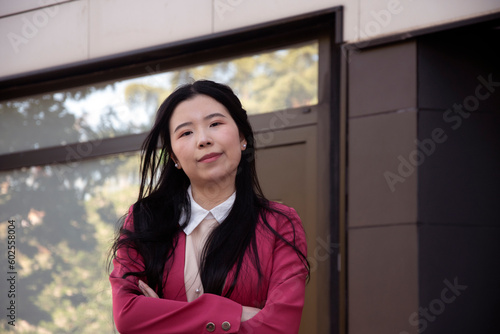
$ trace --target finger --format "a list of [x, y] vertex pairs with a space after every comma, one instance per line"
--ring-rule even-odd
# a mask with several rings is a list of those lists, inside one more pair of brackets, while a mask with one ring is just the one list
[[139, 287], [145, 296], [149, 297], [158, 298], [159, 298], [158, 296], [153, 289], [150, 288], [147, 284], [140, 280], [139, 281]]
[[261, 309], [252, 307], [244, 306], [242, 308], [242, 312], [241, 321], [245, 321], [249, 320], [259, 313], [260, 310], [261, 312]]
[[139, 287], [145, 296], [149, 297], [158, 298], [157, 294], [145, 283], [143, 281], [139, 280]]

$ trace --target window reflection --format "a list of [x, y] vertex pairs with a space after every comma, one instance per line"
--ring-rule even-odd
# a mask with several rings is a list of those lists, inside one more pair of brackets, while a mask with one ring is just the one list
[[178, 71], [174, 73], [174, 81], [180, 84], [191, 78], [197, 79], [206, 78], [225, 83], [235, 90], [243, 105], [249, 114], [256, 114], [308, 105], [317, 104], [318, 78], [318, 42], [313, 42], [292, 47], [281, 50], [254, 55]]
[[137, 133], [145, 132], [151, 127], [157, 107], [178, 85], [200, 79], [209, 79], [228, 84], [235, 90], [249, 114], [255, 114], [308, 105], [317, 104], [318, 76], [318, 43], [314, 41], [280, 50], [165, 72], [159, 66], [146, 68], [143, 76], [119, 81], [107, 82], [24, 98], [0, 103], [0, 130], [3, 134], [0, 138], [0, 153], [30, 150], [45, 147], [54, 146]]
[[[135, 155], [119, 155], [82, 162], [72, 166], [63, 173], [58, 173], [60, 166], [37, 166], [7, 173], [0, 173], [0, 248], [7, 250], [7, 220], [16, 219], [16, 268], [18, 275], [16, 304], [18, 311], [15, 332], [36, 333], [113, 333], [111, 294], [104, 262], [114, 234], [117, 219], [127, 212], [128, 206], [135, 201], [138, 192], [139, 156]], [[0, 321], [0, 332], [9, 329], [4, 316]], [[0, 279], [0, 290], [6, 297], [7, 282]], [[5, 259], [0, 264], [6, 269]]]

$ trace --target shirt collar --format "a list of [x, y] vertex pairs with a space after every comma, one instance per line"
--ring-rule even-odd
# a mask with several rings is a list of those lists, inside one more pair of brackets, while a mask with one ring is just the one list
[[[235, 201], [236, 191], [226, 200], [222, 203], [218, 205], [210, 210], [203, 209], [193, 198], [191, 184], [187, 190], [190, 200], [191, 206], [190, 219], [184, 230], [187, 235], [191, 234], [194, 229], [206, 218], [215, 218], [218, 223], [222, 223], [227, 217]], [[185, 213], [183, 210], [179, 223], [182, 224], [185, 220]]]

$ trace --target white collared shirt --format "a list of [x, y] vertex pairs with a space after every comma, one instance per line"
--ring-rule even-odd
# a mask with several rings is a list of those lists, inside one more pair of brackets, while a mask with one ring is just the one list
[[[218, 205], [210, 210], [207, 210], [201, 207], [193, 198], [191, 185], [187, 189], [190, 200], [191, 206], [191, 212], [190, 219], [187, 225], [184, 229], [185, 235], [190, 235], [195, 228], [205, 219], [210, 219], [214, 218], [219, 224], [223, 222], [229, 214], [235, 200], [236, 192], [235, 192], [226, 200], [222, 203]], [[185, 212], [182, 212], [179, 224], [185, 223], [186, 217]]]
[[[189, 186], [188, 191], [191, 207], [191, 214], [190, 219], [184, 230], [186, 236], [185, 253], [184, 276], [184, 281], [187, 300], [190, 302], [199, 297], [204, 291], [200, 277], [200, 269], [201, 255], [208, 236], [218, 223], [222, 223], [228, 215], [235, 201], [235, 191], [227, 200], [210, 210], [204, 209], [197, 203], [193, 199], [191, 186]], [[186, 219], [184, 211], [178, 224], [183, 224]]]

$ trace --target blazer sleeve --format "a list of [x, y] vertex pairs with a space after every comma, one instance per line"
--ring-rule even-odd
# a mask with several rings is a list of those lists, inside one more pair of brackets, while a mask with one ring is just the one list
[[[177, 333], [237, 333], [240, 328], [242, 309], [241, 305], [227, 298], [207, 293], [191, 302], [147, 297], [137, 293], [138, 289], [138, 278], [131, 276], [122, 278], [127, 271], [142, 271], [144, 266], [142, 258], [136, 251], [130, 248], [120, 248], [113, 262], [114, 268], [109, 278], [111, 283], [113, 303], [113, 316], [116, 327], [119, 333]], [[129, 210], [129, 214], [125, 222], [126, 228], [133, 229], [132, 210]], [[216, 329], [208, 331], [212, 325]]]
[[[308, 272], [301, 260], [294, 249], [281, 240], [277, 239], [272, 253], [273, 261], [272, 270], [268, 292], [268, 296], [264, 306], [254, 317], [247, 321], [241, 323], [240, 333], [272, 334], [283, 333], [298, 333], [304, 302], [306, 281]], [[280, 216], [276, 216], [276, 226], [270, 222], [271, 225], [287, 240], [291, 242], [295, 239], [295, 245], [307, 257], [307, 248], [305, 234], [299, 217], [295, 210], [290, 208], [288, 214], [291, 222], [285, 218]]]

